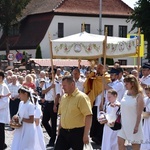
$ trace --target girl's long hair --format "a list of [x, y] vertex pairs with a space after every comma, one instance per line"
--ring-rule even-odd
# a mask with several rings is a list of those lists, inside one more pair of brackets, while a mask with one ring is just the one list
[[133, 96], [135, 96], [140, 93], [143, 95], [143, 89], [139, 83], [136, 77], [135, 76], [130, 74], [131, 75], [127, 75], [124, 79], [124, 82], [128, 82], [131, 83], [133, 92]]

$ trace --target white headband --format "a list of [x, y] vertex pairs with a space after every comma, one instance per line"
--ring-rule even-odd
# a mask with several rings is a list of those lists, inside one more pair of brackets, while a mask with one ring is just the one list
[[30, 93], [30, 88], [29, 90], [25, 88], [23, 86], [19, 89], [22, 90], [26, 92]]
[[21, 90], [22, 90], [30, 94], [31, 100], [33, 100], [33, 94], [32, 93], [34, 92], [33, 89], [29, 88], [30, 89], [27, 89], [22, 86], [20, 89]]

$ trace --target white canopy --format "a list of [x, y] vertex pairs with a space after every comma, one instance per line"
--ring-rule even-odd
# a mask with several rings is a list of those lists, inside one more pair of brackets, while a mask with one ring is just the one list
[[[82, 32], [82, 33], [75, 34], [73, 35], [58, 39], [54, 40], [52, 40], [52, 46], [53, 58], [66, 58], [75, 59], [79, 58], [84, 59], [89, 59], [98, 58], [102, 56], [103, 54], [103, 42], [105, 38], [106, 37], [102, 35], [90, 34], [86, 32]], [[136, 54], [136, 38], [131, 39], [127, 38], [111, 37], [107, 36], [107, 44], [106, 57], [110, 58], [119, 57], [131, 56], [135, 54]]]

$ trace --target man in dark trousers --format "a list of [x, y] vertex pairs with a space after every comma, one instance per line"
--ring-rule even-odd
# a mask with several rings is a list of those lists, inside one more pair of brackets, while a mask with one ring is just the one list
[[89, 138], [88, 136], [92, 121], [92, 113], [90, 101], [89, 97], [84, 93], [78, 90], [75, 85], [75, 82], [72, 76], [64, 76], [62, 80], [62, 86], [63, 88], [65, 93], [62, 98], [60, 102], [58, 114], [60, 114], [59, 134], [58, 137], [55, 148], [55, 150], [67, 150], [71, 148], [74, 150], [83, 150], [83, 145], [89, 143]]
[[[47, 143], [47, 147], [54, 147], [54, 145], [56, 137], [57, 118], [57, 112], [59, 100], [60, 99], [61, 89], [59, 84], [55, 79], [53, 84], [52, 79], [52, 73], [50, 70], [49, 75], [49, 81], [44, 84], [42, 89], [42, 93], [45, 94], [45, 107], [43, 113], [42, 123], [46, 130], [49, 136], [51, 137], [48, 144]], [[56, 73], [56, 70], [54, 70], [54, 77]], [[49, 121], [51, 122], [49, 125]]]

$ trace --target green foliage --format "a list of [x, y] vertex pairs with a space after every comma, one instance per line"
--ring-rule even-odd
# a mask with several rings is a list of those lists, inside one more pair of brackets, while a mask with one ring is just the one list
[[4, 36], [5, 34], [6, 50], [6, 55], [8, 55], [9, 51], [9, 40], [8, 38], [9, 32], [11, 29], [12, 25], [17, 23], [17, 19], [20, 15], [21, 17], [22, 10], [25, 9], [25, 8], [30, 1], [31, 0], [0, 0], [0, 27], [3, 31]]
[[148, 42], [148, 51], [147, 53], [150, 57], [150, 0], [138, 0], [138, 3], [137, 1], [135, 8], [134, 6], [134, 10], [130, 18], [127, 21], [129, 22], [130, 20], [133, 24], [131, 31], [135, 29], [136, 27], [141, 29], [141, 33], [143, 33], [145, 38]]
[[23, 55], [26, 55], [26, 53], [27, 52], [23, 51]]
[[11, 25], [17, 22], [17, 17], [21, 16], [22, 11], [26, 6], [29, 2], [31, 0], [0, 0], [0, 24], [4, 34], [6, 34], [8, 36], [9, 31], [11, 27]]
[[21, 61], [22, 65], [25, 65], [27, 62], [27, 54], [24, 50], [22, 54], [23, 54], [23, 57]]
[[42, 59], [42, 57], [41, 48], [39, 44], [36, 49], [35, 59], [36, 58]]

